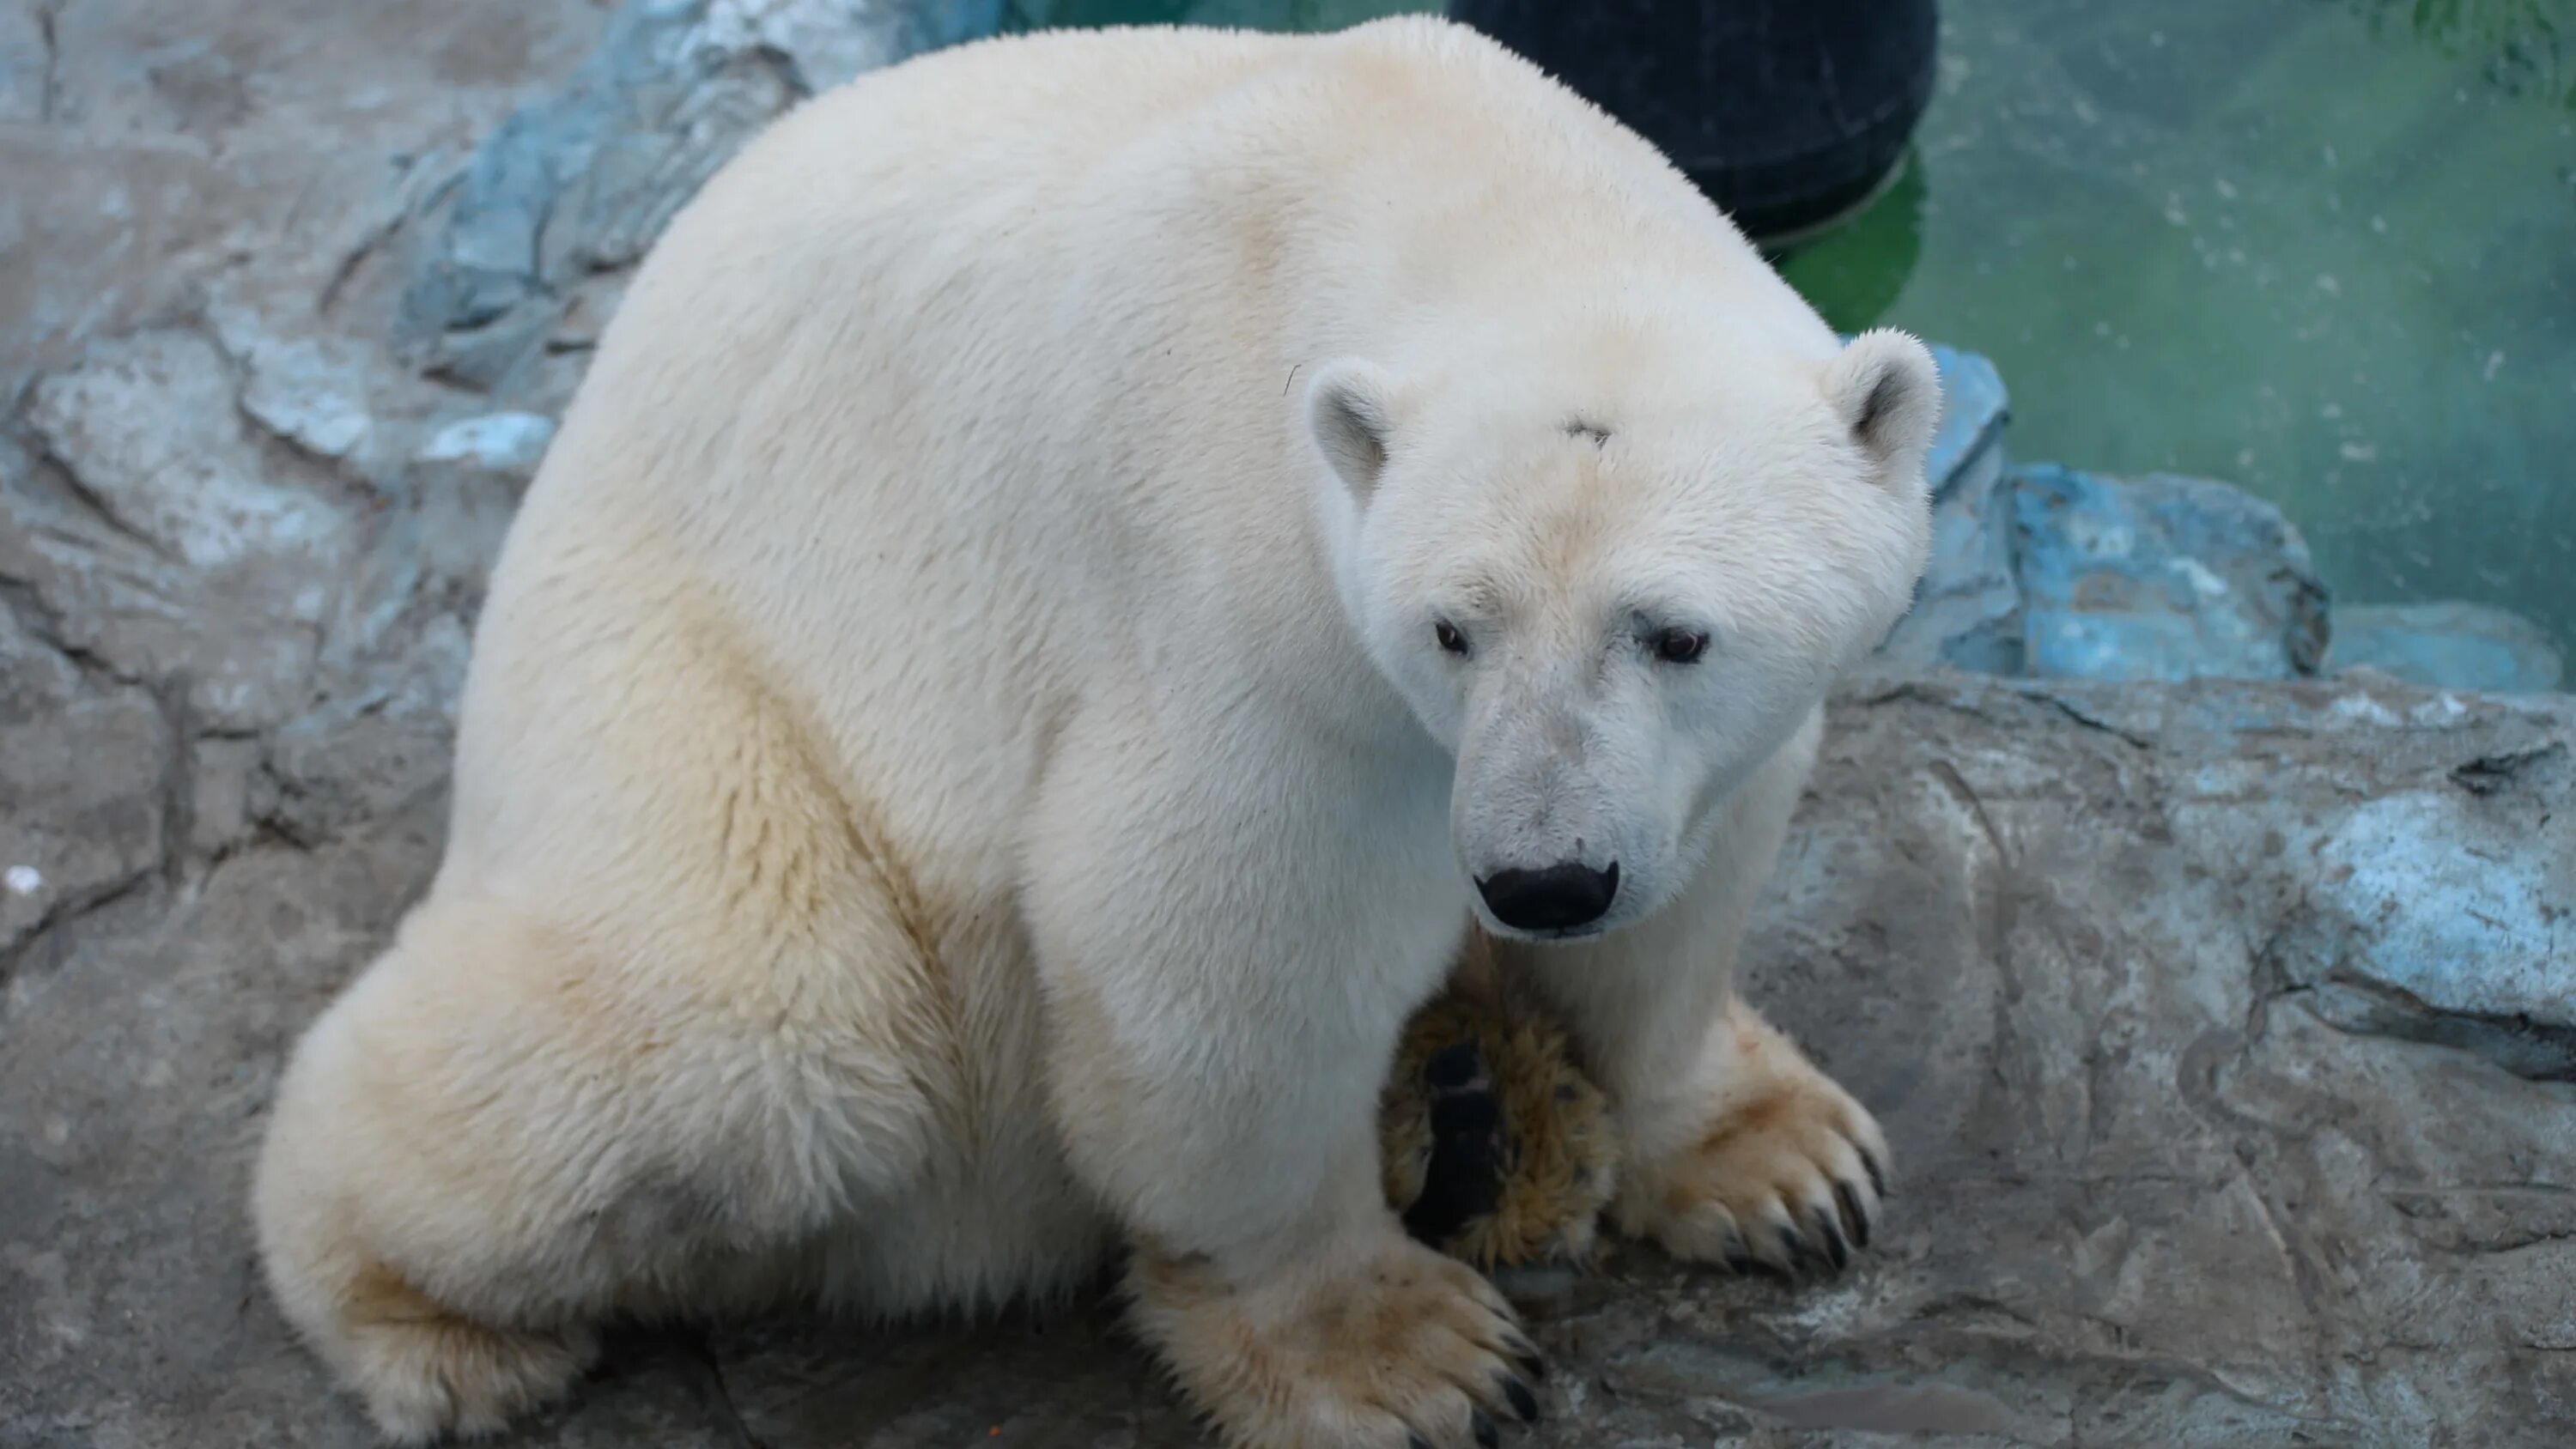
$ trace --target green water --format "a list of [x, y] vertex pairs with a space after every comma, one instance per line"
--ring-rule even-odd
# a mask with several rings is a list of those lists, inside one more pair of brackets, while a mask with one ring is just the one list
[[[2014, 396], [2014, 453], [2114, 472], [2169, 470], [2231, 480], [2274, 500], [2301, 526], [2339, 600], [2380, 602], [2461, 597], [2517, 609], [2576, 648], [2576, 0], [1949, 0], [1936, 98], [1899, 183], [1852, 224], [1782, 259], [1783, 272], [1840, 327], [1893, 324], [1994, 358]], [[1348, 0], [1026, 0], [1024, 19], [1087, 24], [1174, 20], [1317, 29], [1426, 5]]]

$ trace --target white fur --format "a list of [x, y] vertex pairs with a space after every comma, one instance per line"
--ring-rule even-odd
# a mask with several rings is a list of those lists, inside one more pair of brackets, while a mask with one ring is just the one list
[[[300, 1045], [280, 1092], [256, 1194], [267, 1271], [288, 1313], [399, 1437], [483, 1426], [564, 1386], [610, 1312], [696, 1312], [794, 1292], [880, 1314], [1064, 1289], [1123, 1231], [1169, 1270], [1140, 1284], [1149, 1334], [1235, 1439], [1260, 1444], [1458, 1442], [1469, 1383], [1509, 1326], [1399, 1234], [1378, 1194], [1373, 1104], [1401, 1021], [1438, 985], [1474, 903], [1471, 874], [1557, 852], [1615, 853], [1623, 925], [1697, 889], [1718, 903], [1663, 917], [1737, 927], [1749, 859], [1767, 867], [1829, 678], [1893, 621], [1923, 560], [1929, 361], [1899, 338], [1851, 354], [1648, 146], [1467, 30], [1409, 19], [1308, 40], [1178, 31], [1058, 34], [962, 47], [881, 72], [794, 112], [707, 185], [641, 269], [515, 525], [493, 580], [463, 707], [450, 844], [430, 896]], [[1298, 1335], [1370, 1293], [1384, 1312], [1465, 1324], [1404, 1362], [1337, 1366]], [[1678, 951], [1639, 958], [1585, 1021], [1616, 1050], [1641, 999], [1684, 1002], [1665, 1035], [1704, 1033], [1721, 1008]], [[1693, 621], [1715, 636], [1700, 664], [1659, 665], [1638, 647], [1637, 619]], [[1264, 1398], [1230, 1380], [1247, 1341], [1296, 1392]], [[1434, 646], [1435, 613], [1474, 633], [1466, 661]], [[1233, 1350], [1185, 1341], [1221, 1311]]]

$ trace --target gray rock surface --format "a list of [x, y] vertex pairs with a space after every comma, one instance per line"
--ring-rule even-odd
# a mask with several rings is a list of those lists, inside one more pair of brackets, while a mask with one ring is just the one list
[[[2576, 1070], [2571, 1070], [2569, 911], [2576, 906], [2576, 701], [2505, 703], [2350, 684], [2075, 687], [1936, 676], [1864, 681], [1849, 691], [1752, 950], [1751, 990], [1885, 1117], [1900, 1154], [1889, 1235], [1849, 1277], [1794, 1289], [1681, 1268], [1626, 1250], [1598, 1274], [1533, 1274], [1512, 1283], [1554, 1359], [1551, 1442], [1856, 1445], [1893, 1431], [1964, 1445], [2559, 1445], [2576, 1425]], [[11, 696], [7, 848], [64, 890], [15, 936], [0, 1027], [0, 1356], [0, 1444], [362, 1444], [364, 1426], [288, 1339], [256, 1282], [240, 1204], [248, 1157], [284, 1044], [382, 937], [435, 865], [445, 741], [434, 706], [379, 735], [324, 716], [275, 732], [243, 785], [224, 782], [153, 704], [36, 654], [37, 692]], [[1195, 1443], [1183, 1417], [1096, 1303], [1048, 1322], [871, 1333], [796, 1322], [634, 1336], [576, 1402], [515, 1436], [521, 1444], [891, 1445], [985, 1440], [1113, 1444]], [[2372, 872], [2477, 855], [2537, 831], [2526, 888], [2457, 879], [2493, 924]], [[2449, 929], [2471, 949], [2522, 950], [2511, 999], [2449, 995], [2417, 970]], [[123, 767], [85, 781], [27, 729], [119, 738]], [[249, 829], [212, 848], [173, 820], [228, 790], [248, 798]]]
[[[511, 316], [538, 316], [490, 394], [420, 377], [387, 344], [427, 268], [478, 255], [454, 225], [481, 158], [623, 74], [592, 0], [360, 7], [322, 0], [0, 0], [0, 581], [0, 1449], [361, 1446], [368, 1433], [284, 1330], [259, 1283], [243, 1216], [247, 1166], [284, 1048], [416, 899], [437, 862], [454, 703], [485, 570], [628, 256], [743, 115], [714, 98], [807, 89], [864, 58], [832, 20], [860, 0], [633, 0], [625, 25], [685, 15], [727, 60], [613, 113], [641, 151], [588, 177], [547, 169], [546, 214], [589, 239], [486, 320], [433, 327], [433, 363]], [[1751, 949], [1752, 991], [1885, 1117], [1900, 1152], [1889, 1236], [1849, 1277], [1792, 1290], [1620, 1253], [1598, 1273], [1528, 1275], [1512, 1283], [1556, 1361], [1549, 1442], [1581, 1446], [1751, 1444], [2562, 1446], [2576, 1435], [2576, 700], [2448, 696], [2368, 676], [2301, 684], [2034, 684], [1921, 672], [1854, 684]], [[521, 1445], [1192, 1444], [1199, 1438], [1098, 1303], [1037, 1322], [865, 1332], [798, 1321], [630, 1333], [579, 1399], [506, 1440]], [[1907, 664], [1989, 667], [2023, 626], [2020, 574], [1996, 593], [1993, 521], [2009, 515], [2000, 382], [1945, 353], [1955, 408], [1943, 463], [1947, 599], [1966, 627], [1918, 634]]]

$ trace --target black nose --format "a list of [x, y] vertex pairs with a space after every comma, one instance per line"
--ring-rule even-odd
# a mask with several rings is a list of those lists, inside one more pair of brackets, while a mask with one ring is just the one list
[[1607, 913], [1617, 892], [1619, 876], [1617, 863], [1598, 870], [1576, 862], [1566, 862], [1540, 869], [1506, 869], [1477, 881], [1478, 888], [1494, 917], [1508, 927], [1529, 931], [1562, 931], [1592, 923]]

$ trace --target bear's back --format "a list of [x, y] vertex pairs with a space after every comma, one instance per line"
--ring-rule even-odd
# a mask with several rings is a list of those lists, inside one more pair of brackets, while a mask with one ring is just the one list
[[[1355, 646], [1316, 542], [1299, 377], [1338, 354], [1402, 362], [1420, 340], [1477, 356], [1492, 335], [1544, 361], [1551, 315], [1584, 318], [1643, 298], [1659, 316], [1769, 277], [1758, 258], [1651, 148], [1489, 40], [1443, 21], [1406, 17], [1317, 38], [1182, 29], [1058, 33], [969, 44], [875, 73], [799, 107], [722, 170], [672, 224], [636, 276], [527, 499], [496, 574], [476, 669], [510, 660], [515, 718], [579, 722], [620, 685], [593, 669], [584, 638], [634, 636], [638, 615], [680, 595], [758, 651], [760, 668], [818, 712], [845, 759], [902, 753], [916, 728], [1009, 759], [1066, 696], [1166, 686], [1136, 677], [1183, 658], [1213, 693], [1292, 688], [1370, 730], [1411, 727]], [[1008, 640], [1010, 668], [955, 655]]]

